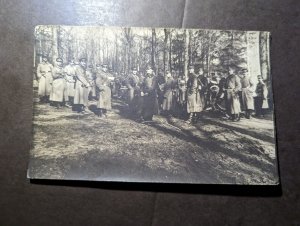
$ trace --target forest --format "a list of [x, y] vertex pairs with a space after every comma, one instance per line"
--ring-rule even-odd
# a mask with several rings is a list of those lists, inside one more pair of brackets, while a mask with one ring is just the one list
[[260, 73], [265, 80], [269, 81], [270, 77], [269, 41], [270, 37], [269, 32], [256, 32], [221, 30], [183, 29], [173, 28], [139, 28], [99, 27], [53, 26], [37, 26], [35, 29], [35, 46], [34, 67], [41, 61], [41, 55], [44, 54], [48, 55], [49, 61], [54, 62], [57, 57], [62, 58], [65, 64], [72, 58], [76, 60], [82, 55], [86, 55], [89, 65], [102, 64], [108, 64], [109, 68], [114, 72], [128, 74], [133, 67], [136, 67], [138, 71], [143, 71], [149, 63], [157, 74], [158, 70], [164, 71], [169, 70], [172, 72], [187, 76], [187, 69], [189, 64], [194, 64], [196, 68], [202, 67], [209, 78], [213, 72], [227, 73], [228, 65], [234, 64], [241, 68], [247, 68], [251, 76], [255, 77]]

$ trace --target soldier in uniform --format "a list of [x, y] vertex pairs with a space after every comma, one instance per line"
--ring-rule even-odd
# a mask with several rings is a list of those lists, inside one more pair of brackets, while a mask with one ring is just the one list
[[157, 93], [158, 97], [158, 104], [159, 110], [161, 113], [162, 109], [163, 99], [164, 99], [163, 90], [162, 88], [164, 83], [165, 83], [165, 77], [163, 72], [161, 68], [158, 69], [158, 73], [156, 77], [156, 78], [158, 85]]
[[96, 80], [95, 75], [95, 73], [93, 69], [93, 65], [89, 65], [89, 66], [86, 73], [86, 78], [90, 85], [89, 92], [89, 96], [88, 94], [89, 99], [96, 99], [96, 89], [95, 78]]
[[52, 83], [52, 90], [50, 96], [50, 100], [56, 108], [59, 108], [63, 105], [64, 101], [67, 101], [65, 94], [66, 86], [65, 76], [63, 66], [63, 62], [61, 58], [57, 58], [56, 60], [56, 64], [52, 71], [53, 82]]
[[51, 89], [52, 79], [52, 73], [53, 67], [48, 61], [48, 59], [46, 55], [44, 53], [42, 57], [42, 62], [38, 65], [37, 70], [37, 76], [39, 84], [38, 87], [38, 94], [40, 98], [40, 102], [48, 102], [49, 100], [50, 93], [52, 88]]
[[254, 89], [255, 89], [254, 84], [247, 72], [248, 72], [247, 69], [242, 69], [240, 72], [241, 89], [240, 93], [241, 109], [241, 110], [245, 112], [245, 117], [248, 119], [252, 118], [251, 117], [251, 115], [254, 110], [254, 101], [253, 97]]
[[267, 96], [268, 96], [268, 90], [266, 85], [263, 80], [261, 75], [258, 75], [258, 82], [256, 88], [256, 95], [255, 100], [256, 116], [259, 117], [264, 117], [266, 109], [270, 108], [269, 107]]
[[74, 102], [75, 110], [79, 113], [85, 113], [85, 108], [87, 107], [88, 103], [88, 93], [90, 85], [87, 80], [86, 77], [86, 65], [87, 61], [85, 56], [81, 56], [79, 60], [79, 64], [80, 65], [76, 66], [75, 75], [76, 82], [75, 85]]
[[75, 84], [75, 74], [76, 66], [74, 60], [75, 59], [71, 59], [68, 65], [64, 68], [66, 84], [66, 90], [69, 101], [69, 105], [71, 105], [72, 106], [74, 102]]
[[203, 99], [204, 99], [202, 95], [203, 95], [201, 91], [203, 89], [203, 85], [200, 80], [199, 78], [198, 80], [199, 74], [194, 73], [194, 66], [190, 64], [189, 69], [189, 77], [187, 83], [187, 112], [189, 115], [189, 119], [186, 121], [189, 123], [196, 123], [199, 116], [199, 113], [203, 111], [204, 106]]
[[146, 70], [146, 74], [141, 85], [141, 95], [143, 99], [141, 115], [141, 121], [152, 121], [153, 119], [153, 115], [157, 114], [158, 112], [158, 102], [157, 95], [158, 83], [157, 78], [154, 73], [151, 67], [152, 66], [148, 66]]
[[225, 89], [225, 93], [226, 109], [227, 113], [233, 121], [238, 121], [240, 120], [239, 115], [241, 110], [240, 109], [240, 105], [239, 96], [238, 94], [241, 88], [240, 78], [236, 75], [237, 71], [238, 70], [236, 66], [232, 65], [230, 66], [229, 67], [229, 74], [227, 78], [226, 77]]
[[185, 117], [183, 116], [186, 115], [186, 104], [187, 100], [186, 93], [187, 88], [186, 85], [186, 81], [184, 78], [184, 76], [179, 76], [177, 82], [177, 86], [176, 93], [177, 91], [176, 98], [176, 107], [177, 115], [181, 117]]
[[107, 114], [107, 110], [109, 110], [112, 108], [111, 105], [111, 92], [110, 85], [109, 74], [107, 71], [107, 66], [108, 65], [104, 64], [102, 66], [102, 71], [97, 73], [96, 85], [99, 91], [99, 99], [97, 104], [98, 112], [98, 116], [100, 117], [105, 116], [103, 117], [107, 117], [106, 112]]
[[198, 79], [202, 86], [201, 89], [201, 96], [203, 105], [203, 109], [206, 109], [209, 105], [209, 95], [208, 86], [210, 82], [207, 76], [207, 73], [204, 73], [204, 71], [202, 67], [200, 67], [199, 70], [199, 75]]
[[166, 70], [165, 82], [162, 87], [163, 95], [163, 101], [162, 106], [163, 114], [170, 116], [172, 112], [174, 106], [173, 101], [174, 101], [173, 99], [176, 86], [176, 81], [174, 80], [172, 75], [169, 70]]
[[129, 107], [131, 107], [133, 99], [134, 99], [134, 96], [135, 90], [139, 82], [139, 77], [137, 76], [137, 72], [136, 68], [133, 68], [131, 73], [128, 77], [126, 83], [127, 81], [128, 95], [128, 101]]

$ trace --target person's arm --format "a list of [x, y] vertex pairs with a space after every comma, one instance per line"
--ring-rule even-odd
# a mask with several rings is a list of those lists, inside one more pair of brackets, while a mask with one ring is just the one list
[[41, 65], [39, 64], [37, 68], [37, 77], [39, 80], [42, 76], [46, 77], [41, 73]]
[[235, 76], [235, 92], [237, 92], [241, 90], [241, 82], [239, 77], [237, 76]]
[[264, 83], [263, 85], [263, 98], [266, 99], [267, 99], [268, 94], [268, 90], [266, 85]]

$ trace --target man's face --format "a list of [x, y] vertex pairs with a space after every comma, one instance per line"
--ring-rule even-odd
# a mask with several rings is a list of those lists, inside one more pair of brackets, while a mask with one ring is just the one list
[[203, 69], [201, 67], [199, 70], [199, 75], [203, 75], [204, 73]]
[[136, 72], [138, 71], [134, 70], [131, 72], [135, 75], [138, 73]]
[[75, 63], [74, 60], [71, 60], [70, 62], [70, 66], [71, 64], [72, 66], [76, 64]]
[[42, 60], [43, 62], [47, 62], [48, 61], [46, 57], [43, 57]]
[[189, 73], [194, 73], [194, 68], [189, 68]]
[[103, 66], [102, 69], [104, 72], [107, 72], [107, 67], [105, 66]]
[[146, 71], [146, 72], [148, 75], [152, 74], [152, 69], [150, 68], [149, 67]]
[[58, 67], [62, 67], [63, 65], [64, 64], [60, 61], [58, 62], [56, 62], [56, 63]]
[[81, 60], [80, 63], [81, 67], [85, 69], [87, 64], [85, 60]]
[[233, 68], [229, 68], [229, 74], [232, 75], [234, 74], [234, 69]]

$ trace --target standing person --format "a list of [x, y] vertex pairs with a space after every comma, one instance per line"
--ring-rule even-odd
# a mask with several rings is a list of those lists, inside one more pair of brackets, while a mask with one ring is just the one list
[[90, 85], [88, 97], [91, 101], [91, 99], [96, 99], [96, 90], [95, 77], [95, 73], [93, 69], [93, 65], [89, 65], [89, 66], [86, 73], [86, 78]]
[[134, 99], [134, 93], [137, 86], [139, 82], [139, 77], [137, 76], [137, 72], [136, 68], [133, 68], [131, 73], [128, 77], [126, 82], [128, 90], [128, 101], [129, 107], [131, 107], [133, 99]]
[[189, 77], [187, 83], [187, 112], [189, 115], [188, 123], [196, 123], [199, 116], [199, 113], [203, 111], [204, 106], [203, 102], [203, 98], [201, 95], [201, 91], [203, 88], [203, 86], [200, 80], [199, 78], [198, 80], [199, 74], [194, 73], [194, 66], [190, 64], [189, 69]]
[[200, 82], [202, 86], [201, 89], [201, 96], [203, 105], [203, 109], [206, 109], [209, 105], [209, 97], [210, 99], [209, 93], [208, 86], [210, 82], [207, 76], [207, 73], [204, 73], [204, 71], [202, 67], [200, 67], [199, 70], [199, 75], [198, 79]]
[[50, 101], [52, 101], [54, 106], [58, 109], [58, 108], [62, 107], [62, 106], [65, 100], [66, 101], [64, 93], [65, 95], [66, 84], [63, 66], [63, 62], [61, 58], [57, 58], [56, 60], [56, 64], [52, 71], [53, 82], [52, 83], [52, 89], [50, 97]]
[[152, 66], [148, 66], [146, 70], [146, 74], [143, 81], [141, 85], [141, 95], [143, 99], [141, 117], [141, 121], [152, 121], [153, 119], [153, 115], [157, 114], [158, 112], [158, 102], [157, 95], [158, 83], [157, 78], [154, 73], [151, 67]]
[[49, 98], [51, 90], [52, 78], [52, 73], [53, 67], [48, 61], [48, 59], [46, 55], [44, 53], [42, 57], [42, 62], [38, 65], [37, 70], [37, 76], [39, 84], [38, 87], [38, 94], [40, 98], [40, 102], [49, 102]]
[[176, 83], [172, 75], [169, 70], [166, 71], [165, 82], [162, 88], [163, 92], [163, 101], [162, 106], [163, 114], [168, 115], [166, 116], [171, 116], [171, 115], [173, 108], [173, 97], [176, 86]]
[[177, 106], [175, 106], [179, 109], [175, 109], [178, 111], [178, 116], [183, 117], [186, 115], [186, 111], [187, 109], [186, 105], [187, 101], [186, 92], [187, 88], [185, 78], [184, 80], [184, 76], [179, 76], [177, 83], [177, 101]]
[[[212, 111], [216, 111], [218, 109], [217, 104], [217, 97], [219, 93], [220, 90], [219, 85], [219, 80], [218, 75], [214, 73], [213, 76], [208, 85], [208, 93], [210, 107], [209, 107]], [[207, 108], [206, 110], [208, 110]]]
[[242, 109], [245, 113], [245, 117], [248, 119], [250, 119], [253, 111], [254, 111], [254, 101], [253, 97], [254, 89], [254, 84], [251, 80], [249, 75], [247, 69], [242, 69], [240, 73], [241, 89], [241, 96], [240, 94], [241, 100], [241, 111]]
[[241, 87], [240, 79], [239, 78], [236, 74], [237, 70], [237, 66], [232, 65], [230, 66], [229, 67], [229, 74], [227, 78], [226, 77], [225, 89], [225, 93], [226, 109], [227, 113], [233, 121], [239, 121], [240, 108], [240, 104], [238, 92], [240, 91]]
[[86, 68], [87, 62], [86, 57], [82, 56], [79, 60], [79, 64], [76, 68], [75, 73], [76, 84], [75, 82], [74, 104], [74, 109], [79, 113], [85, 113], [85, 109], [88, 104], [88, 97], [87, 99], [89, 87], [90, 86], [87, 80], [86, 79]]
[[99, 91], [99, 99], [97, 104], [98, 112], [98, 116], [100, 117], [105, 116], [103, 117], [107, 117], [107, 110], [110, 110], [111, 108], [111, 92], [110, 85], [109, 74], [107, 71], [107, 66], [108, 65], [104, 64], [102, 66], [102, 71], [97, 73], [99, 73], [96, 80], [96, 85]]
[[269, 107], [268, 101], [267, 98], [268, 94], [268, 90], [266, 85], [263, 80], [261, 75], [258, 75], [258, 83], [256, 87], [256, 93], [255, 102], [256, 116], [259, 117], [264, 117], [266, 109], [270, 108]]
[[66, 84], [66, 90], [69, 101], [69, 106], [72, 106], [74, 102], [75, 84], [75, 74], [76, 66], [74, 60], [75, 59], [71, 59], [68, 65], [64, 68]]
[[156, 77], [156, 78], [158, 85], [157, 93], [158, 99], [158, 109], [160, 113], [162, 110], [162, 106], [164, 97], [163, 90], [162, 88], [164, 83], [165, 83], [165, 77], [163, 72], [161, 68], [158, 69], [158, 73]]

